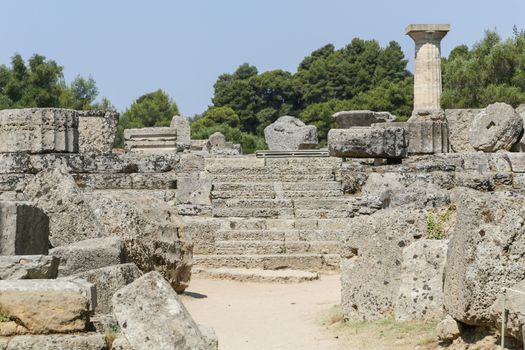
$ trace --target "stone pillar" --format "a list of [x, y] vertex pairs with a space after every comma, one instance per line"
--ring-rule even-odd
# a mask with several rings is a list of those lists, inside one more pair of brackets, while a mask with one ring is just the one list
[[406, 34], [410, 36], [415, 42], [416, 46], [414, 84], [414, 108], [413, 115], [425, 115], [440, 114], [441, 108], [440, 102], [442, 90], [441, 69], [441, 53], [440, 42], [450, 29], [450, 24], [411, 24], [406, 29]]

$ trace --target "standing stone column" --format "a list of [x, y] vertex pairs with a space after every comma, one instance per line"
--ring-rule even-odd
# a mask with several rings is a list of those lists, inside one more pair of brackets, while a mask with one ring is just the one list
[[441, 53], [440, 42], [450, 29], [450, 24], [411, 24], [406, 29], [406, 34], [410, 36], [415, 42], [416, 46], [414, 84], [414, 108], [413, 115], [431, 115], [440, 114], [441, 108], [440, 102], [442, 90], [441, 69]]

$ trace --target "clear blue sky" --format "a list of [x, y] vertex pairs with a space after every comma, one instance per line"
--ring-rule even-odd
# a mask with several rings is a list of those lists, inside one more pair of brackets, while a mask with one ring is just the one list
[[503, 37], [511, 36], [513, 24], [525, 29], [525, 0], [405, 0], [185, 0], [89, 0], [85, 1], [63, 0], [5, 0], [1, 3], [0, 40], [0, 64], [8, 64], [12, 55], [17, 52], [27, 58], [34, 53], [42, 54], [64, 66], [66, 81], [71, 81], [76, 75], [91, 76], [97, 81], [101, 96], [107, 96], [121, 111], [141, 94], [162, 88], [175, 99], [183, 115], [189, 116], [204, 111], [211, 102], [214, 82], [220, 74], [233, 71], [244, 61], [254, 65], [261, 71], [280, 68], [294, 72], [299, 62], [312, 51], [328, 43], [341, 47], [350, 42], [352, 38], [376, 39], [383, 45], [394, 39], [401, 44], [406, 56], [412, 59], [414, 48], [411, 39], [404, 35], [404, 27], [410, 23], [451, 23], [452, 30], [442, 43], [443, 54], [447, 55], [454, 46], [464, 43], [470, 45], [481, 38], [485, 29], [496, 28]]

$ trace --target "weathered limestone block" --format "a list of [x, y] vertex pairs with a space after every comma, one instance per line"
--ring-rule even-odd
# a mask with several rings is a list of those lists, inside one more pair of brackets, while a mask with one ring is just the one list
[[477, 326], [492, 326], [490, 308], [503, 287], [510, 287], [525, 279], [525, 231], [523, 226], [525, 215], [525, 197], [516, 193], [508, 193], [498, 192], [486, 193], [463, 188], [456, 188], [452, 194], [453, 200], [456, 204], [457, 219], [450, 239], [444, 281], [444, 302], [446, 311], [455, 319], [465, 324]]
[[180, 223], [175, 209], [162, 200], [144, 194], [122, 193], [94, 193], [90, 198], [90, 204], [98, 220], [110, 232], [124, 241], [128, 255], [128, 262], [133, 262], [143, 271], [155, 270], [161, 272], [177, 292], [182, 292], [187, 286], [191, 277], [192, 255], [192, 244], [191, 239], [179, 230]]
[[469, 131], [469, 142], [476, 150], [480, 150], [486, 152], [495, 152], [499, 150], [508, 150], [517, 142], [519, 137], [523, 130], [523, 120], [510, 105], [503, 103], [496, 103], [488, 106], [475, 116], [471, 124]]
[[267, 126], [264, 130], [265, 140], [268, 146], [269, 150], [287, 150], [310, 149], [317, 147], [318, 141], [317, 128], [311, 125], [307, 125], [297, 118], [290, 116], [282, 116], [273, 123]]
[[113, 341], [111, 350], [133, 350], [126, 338], [124, 336], [120, 336]]
[[79, 119], [79, 153], [93, 153], [100, 154], [111, 153], [114, 145], [117, 129], [117, 125], [119, 117], [119, 113], [100, 110], [91, 110], [89, 111], [78, 111]]
[[4, 202], [0, 201], [0, 255], [20, 255], [47, 254], [49, 247], [49, 218], [42, 210], [26, 202]]
[[237, 155], [242, 154], [242, 150], [241, 145], [237, 144], [233, 144], [232, 142], [227, 142], [225, 137], [221, 132], [216, 132], [210, 136], [206, 143], [206, 148], [211, 154], [220, 155]]
[[469, 130], [474, 118], [481, 110], [479, 109], [448, 109], [444, 111], [448, 125], [449, 133], [449, 142], [451, 151], [457, 153], [476, 152], [476, 149], [469, 143]]
[[149, 127], [151, 128], [128, 129], [124, 129], [124, 141], [126, 150], [131, 151], [169, 152], [176, 152], [178, 148], [177, 145], [177, 129], [169, 127]]
[[47, 350], [107, 350], [105, 338], [104, 334], [90, 333], [84, 333], [86, 334], [63, 335], [29, 335], [17, 336], [10, 339], [7, 348], [4, 350], [26, 350], [30, 349]]
[[123, 241], [117, 237], [109, 237], [105, 238], [98, 238], [85, 240], [62, 246], [50, 250], [49, 254], [55, 256], [60, 259], [60, 265], [58, 271], [59, 277], [67, 276], [90, 270], [113, 265], [116, 265], [127, 262], [127, 253]]
[[1, 314], [9, 318], [12, 322], [0, 322], [0, 334], [4, 336], [9, 336], [23, 334], [40, 334], [81, 332], [86, 330], [88, 319], [89, 321], [89, 305], [88, 301], [84, 296], [77, 292], [67, 291], [51, 291], [41, 290], [39, 291], [2, 291], [0, 294], [0, 310]]
[[12, 292], [30, 292], [34, 293], [47, 292], [70, 292], [79, 294], [85, 297], [88, 302], [90, 311], [94, 311], [97, 305], [96, 302], [96, 289], [94, 285], [80, 278], [72, 278], [67, 280], [61, 279], [40, 279], [6, 280], [0, 281], [0, 295]]
[[[518, 152], [525, 152], [525, 132], [520, 135], [518, 142], [511, 148], [511, 151]], [[516, 112], [522, 119], [524, 127], [525, 125], [525, 104], [522, 104], [516, 108]]]
[[349, 129], [331, 129], [328, 134], [328, 147], [331, 156], [339, 157], [362, 158], [403, 158], [407, 156], [408, 146], [408, 135], [405, 129], [396, 126], [382, 128], [380, 127], [356, 127]]
[[132, 282], [143, 274], [134, 263], [103, 267], [98, 269], [94, 269], [76, 274], [72, 277], [82, 278], [96, 286], [97, 294], [97, 313], [102, 314], [110, 313], [112, 310], [111, 298], [118, 290]]
[[211, 200], [212, 178], [205, 172], [201, 172], [199, 173], [192, 173], [187, 175], [179, 176], [177, 182], [176, 203], [179, 214], [184, 215], [198, 215], [204, 213], [211, 213]]
[[206, 342], [210, 348], [212, 350], [218, 350], [218, 346], [219, 340], [218, 342], [218, 337], [213, 328], [206, 326], [207, 325], [198, 324], [198, 327]]
[[[449, 149], [448, 138], [448, 127], [447, 123], [438, 121], [416, 121], [412, 122], [395, 123], [396, 126], [407, 128], [409, 142], [408, 151], [409, 154], [425, 154], [448, 153]], [[383, 126], [385, 125], [378, 124], [378, 126]]]
[[414, 242], [403, 250], [403, 259], [400, 286], [398, 293], [394, 311], [396, 320], [429, 320], [436, 321], [442, 319], [444, 315], [443, 308], [443, 287], [442, 282], [448, 244], [448, 240], [438, 240], [425, 239]]
[[427, 211], [392, 209], [377, 211], [374, 215], [356, 217], [348, 224], [344, 236], [341, 249], [341, 262], [342, 304], [345, 317], [356, 320], [371, 320], [392, 317], [401, 282], [403, 255], [403, 249], [411, 244], [414, 240], [425, 236], [427, 232]]
[[177, 139], [177, 143], [184, 148], [190, 148], [191, 144], [191, 125], [190, 121], [186, 118], [181, 116], [174, 116], [171, 121], [170, 128], [176, 129]]
[[338, 127], [342, 129], [346, 129], [352, 127], [358, 127], [371, 126], [372, 124], [386, 122], [394, 122], [397, 118], [393, 115], [388, 112], [376, 112], [368, 110], [356, 110], [352, 111], [341, 111], [336, 113], [332, 115]]
[[30, 108], [28, 109], [16, 109], [0, 110], [0, 117], [0, 153], [20, 152], [37, 153], [60, 152], [78, 152], [78, 115], [77, 111], [65, 109], [51, 108]]
[[53, 256], [41, 255], [15, 255], [13, 256], [0, 256], [0, 280], [38, 279], [55, 279], [58, 273], [59, 259]]
[[180, 219], [182, 225], [180, 229], [184, 235], [191, 238], [193, 245], [193, 254], [214, 254], [216, 248], [215, 243], [217, 237], [217, 233], [221, 227], [221, 222], [208, 217], [193, 217], [185, 216]]
[[123, 334], [133, 348], [141, 349], [188, 350], [211, 350], [198, 327], [169, 284], [156, 272], [150, 272], [118, 291], [113, 297], [113, 312]]
[[33, 178], [23, 189], [23, 194], [24, 198], [43, 210], [49, 217], [49, 224], [50, 238], [51, 245], [55, 247], [72, 243], [85, 239], [102, 237], [108, 235], [96, 219], [93, 213], [87, 203], [83, 194], [76, 184], [73, 178], [64, 166], [57, 165], [57, 167], [42, 171]]

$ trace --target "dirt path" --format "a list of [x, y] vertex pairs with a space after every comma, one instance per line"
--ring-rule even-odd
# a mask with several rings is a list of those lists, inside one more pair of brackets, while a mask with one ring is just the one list
[[219, 338], [219, 350], [225, 350], [341, 350], [346, 349], [339, 339], [335, 338], [333, 334], [319, 325], [318, 318], [321, 313], [340, 303], [340, 284], [338, 275], [323, 276], [318, 281], [295, 284], [254, 283], [192, 278], [190, 286], [183, 298], [184, 303], [197, 322], [214, 328]]

